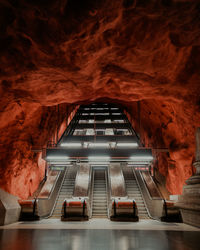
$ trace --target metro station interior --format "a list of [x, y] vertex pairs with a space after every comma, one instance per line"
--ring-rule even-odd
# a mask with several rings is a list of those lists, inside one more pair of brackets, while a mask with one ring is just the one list
[[0, 91], [1, 95], [0, 116], [0, 177], [0, 249], [6, 250], [79, 249], [115, 250], [142, 249], [154, 250], [183, 249], [199, 249], [200, 225], [200, 80], [199, 64], [200, 60], [200, 35], [199, 1], [179, 0], [166, 1], [108, 0], [70, 0], [50, 1], [0, 0], [0, 40], [1, 48]]

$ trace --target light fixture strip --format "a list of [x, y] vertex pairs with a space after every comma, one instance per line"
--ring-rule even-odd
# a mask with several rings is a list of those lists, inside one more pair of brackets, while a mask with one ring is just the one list
[[68, 142], [70, 143], [61, 143], [60, 146], [63, 147], [75, 147], [75, 148], [83, 146], [82, 145], [82, 143], [72, 143]]
[[148, 155], [144, 156], [146, 155], [141, 155], [139, 156], [138, 155], [130, 157], [131, 162], [132, 161], [136, 161], [141, 162], [139, 161], [145, 162], [152, 161], [153, 160], [153, 156]]
[[64, 156], [54, 155], [50, 156], [52, 155], [46, 157], [47, 160], [67, 160], [70, 158], [68, 156]]
[[137, 142], [131, 143], [119, 142], [121, 143], [117, 143], [117, 147], [138, 147], [138, 143]]
[[104, 147], [108, 147], [111, 145], [108, 143], [89, 143], [89, 147], [101, 148]]

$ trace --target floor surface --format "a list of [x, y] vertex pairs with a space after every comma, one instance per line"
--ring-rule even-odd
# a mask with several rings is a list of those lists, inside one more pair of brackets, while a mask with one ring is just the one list
[[85, 222], [62, 222], [56, 219], [49, 219], [36, 222], [20, 222], [5, 226], [0, 227], [0, 250], [62, 250], [66, 249], [75, 250], [108, 250], [128, 250], [132, 249], [153, 250], [166, 250], [170, 249], [175, 250], [187, 250], [192, 249], [196, 250], [200, 249], [200, 229], [198, 228], [180, 223], [167, 223], [150, 220], [142, 220], [139, 222], [114, 222], [104, 219], [95, 219]]

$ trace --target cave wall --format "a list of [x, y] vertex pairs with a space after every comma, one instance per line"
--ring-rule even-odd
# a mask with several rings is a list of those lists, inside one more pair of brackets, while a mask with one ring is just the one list
[[69, 123], [72, 118], [74, 106], [72, 105], [60, 104], [58, 112], [58, 106], [46, 107], [36, 105], [35, 109], [33, 104], [28, 105], [23, 103], [18, 103], [16, 108], [12, 110], [12, 115], [16, 118], [11, 122], [6, 119], [1, 121], [1, 136], [0, 159], [1, 164], [0, 173], [1, 178], [0, 181], [0, 187], [12, 194], [24, 199], [33, 194], [44, 177], [45, 173], [45, 162], [42, 158], [42, 154], [41, 150], [46, 147], [48, 143], [52, 145], [56, 143], [57, 139], [57, 135], [64, 125]]
[[[195, 132], [200, 120], [199, 114], [196, 114], [196, 107], [193, 105], [188, 106], [183, 103], [163, 102], [162, 100], [148, 100], [140, 101], [140, 109], [137, 102], [127, 106], [127, 110], [130, 115], [129, 119], [136, 131], [140, 136], [141, 141], [145, 146], [153, 149], [153, 153], [156, 159], [154, 166], [162, 175], [166, 177], [166, 187], [171, 194], [182, 194], [182, 188], [186, 181], [194, 172], [194, 168], [192, 164], [194, 160], [195, 150]], [[169, 152], [161, 152], [163, 149]]]
[[84, 0], [45, 0], [41, 1], [9, 0], [0, 0], [0, 122], [0, 171], [1, 175], [0, 186], [10, 193], [26, 198], [36, 187], [44, 171], [44, 164], [40, 155], [31, 151], [32, 145], [44, 145], [56, 130], [58, 122], [54, 117], [57, 104], [64, 105], [77, 104], [95, 100], [101, 98], [110, 98], [113, 102], [122, 103], [131, 109], [134, 119], [134, 102], [140, 100], [142, 104], [142, 128], [141, 137], [145, 144], [156, 146], [162, 145], [170, 149], [169, 156], [159, 156], [158, 170], [167, 177], [167, 186], [171, 193], [180, 193], [184, 182], [192, 172], [191, 162], [194, 156], [194, 128], [200, 125], [200, 97], [199, 93], [200, 81], [200, 70], [199, 66], [200, 56], [200, 1], [180, 0], [140, 0], [108, 0], [102, 1]]

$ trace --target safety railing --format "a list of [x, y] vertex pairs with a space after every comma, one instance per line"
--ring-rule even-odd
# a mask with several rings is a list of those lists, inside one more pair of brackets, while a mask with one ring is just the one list
[[[63, 171], [60, 171], [57, 176], [49, 191], [47, 193], [46, 191], [42, 192], [38, 195], [38, 214], [39, 216], [44, 218], [48, 218], [52, 215], [56, 202], [58, 196], [64, 180], [64, 178], [67, 172], [67, 170]], [[48, 183], [46, 183], [47, 185], [48, 187]]]

